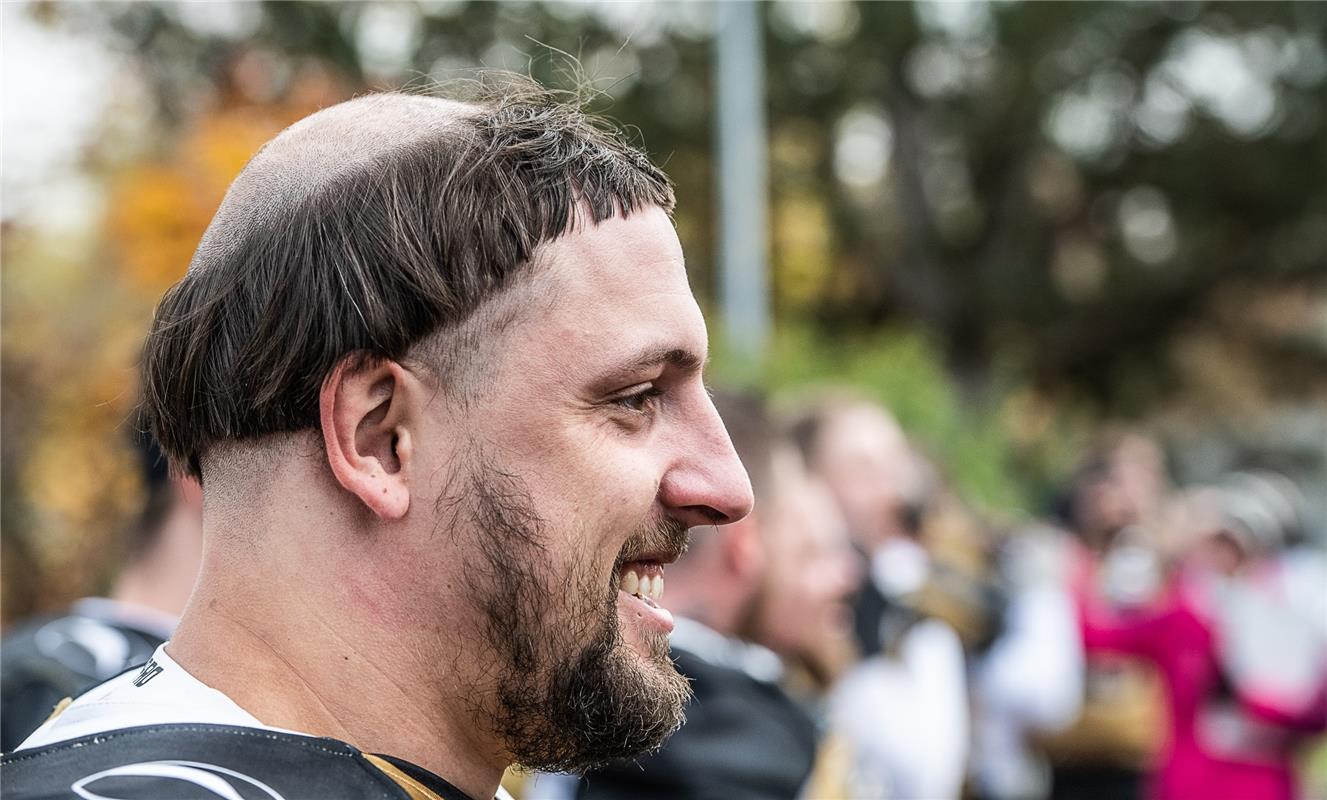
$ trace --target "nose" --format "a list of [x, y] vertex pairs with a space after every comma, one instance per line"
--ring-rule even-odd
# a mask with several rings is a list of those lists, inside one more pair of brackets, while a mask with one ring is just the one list
[[659, 498], [670, 514], [691, 527], [728, 524], [742, 519], [750, 513], [754, 500], [748, 475], [709, 396], [702, 391], [698, 409], [683, 426], [678, 437], [679, 446], [672, 464], [660, 481]]

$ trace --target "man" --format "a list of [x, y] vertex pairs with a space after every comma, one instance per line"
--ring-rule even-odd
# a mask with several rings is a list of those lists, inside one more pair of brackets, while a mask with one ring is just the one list
[[[748, 394], [718, 394], [715, 401], [751, 478], [757, 505], [751, 516], [695, 544], [669, 571], [669, 598], [678, 615], [670, 645], [679, 670], [691, 680], [694, 696], [687, 706], [686, 723], [658, 754], [589, 773], [580, 784], [579, 797], [597, 800], [608, 798], [687, 798], [778, 799], [795, 797], [809, 778], [816, 757], [817, 731], [811, 717], [780, 688], [785, 663], [767, 645], [778, 647], [784, 655], [798, 655], [816, 639], [815, 626], [847, 627], [846, 603], [855, 577], [851, 561], [845, 567], [831, 547], [823, 564], [817, 551], [822, 537], [816, 528], [833, 522], [794, 452], [778, 442], [759, 396]], [[795, 565], [786, 562], [793, 556], [811, 556]]]
[[493, 797], [507, 765], [574, 771], [657, 747], [680, 723], [688, 687], [667, 658], [671, 616], [658, 604], [664, 567], [684, 550], [688, 528], [739, 521], [751, 508], [751, 488], [701, 380], [707, 338], [669, 215], [674, 200], [668, 179], [620, 137], [535, 88], [517, 84], [474, 104], [395, 94], [371, 95], [317, 113], [286, 130], [256, 155], [231, 187], [182, 282], [161, 302], [145, 354], [147, 403], [154, 429], [173, 463], [203, 484], [205, 547], [198, 587], [173, 638], [142, 671], [95, 688], [42, 728], [4, 766], [6, 797], [67, 796], [70, 785], [104, 796], [179, 797], [185, 783], [226, 788], [234, 796], [470, 798]]
[[975, 796], [989, 800], [1017, 800], [1048, 795], [1050, 787], [1049, 766], [1036, 740], [1063, 731], [1079, 716], [1083, 697], [1084, 656], [1075, 607], [1069, 585], [1072, 545], [1064, 531], [1047, 524], [1035, 524], [1011, 531], [1000, 544], [997, 565], [1005, 587], [999, 631], [989, 648], [975, 656], [970, 669], [973, 698], [973, 751], [971, 773]]
[[929, 467], [914, 450], [896, 421], [883, 408], [867, 402], [841, 401], [814, 409], [795, 425], [795, 435], [811, 468], [829, 487], [857, 544], [868, 557], [868, 576], [854, 606], [858, 641], [866, 658], [840, 679], [830, 699], [830, 725], [852, 749], [854, 783], [860, 795], [908, 798], [957, 798], [961, 791], [966, 764], [969, 715], [963, 646], [953, 627], [928, 610], [923, 600], [934, 591], [933, 566], [923, 538], [923, 520], [935, 483]]
[[64, 615], [39, 618], [18, 626], [0, 642], [4, 662], [0, 666], [0, 751], [10, 752], [45, 720], [61, 700], [146, 661], [170, 635], [188, 599], [198, 571], [202, 543], [200, 491], [196, 481], [170, 479], [163, 455], [149, 438], [140, 436], [135, 442], [144, 468], [144, 503], [127, 546], [127, 559], [108, 596], [79, 599]]

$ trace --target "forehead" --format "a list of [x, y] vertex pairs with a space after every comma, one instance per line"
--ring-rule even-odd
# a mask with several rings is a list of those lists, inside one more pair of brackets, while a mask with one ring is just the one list
[[908, 447], [905, 438], [895, 422], [874, 408], [866, 407], [854, 407], [837, 412], [827, 421], [820, 444], [821, 457], [833, 464], [862, 460], [879, 461], [892, 461], [906, 456]]
[[613, 217], [596, 224], [582, 222], [574, 231], [544, 246], [536, 256], [540, 275], [531, 285], [545, 309], [536, 320], [542, 342], [557, 345], [556, 361], [565, 361], [581, 358], [613, 358], [661, 348], [685, 349], [703, 358], [707, 344], [703, 320], [688, 283], [680, 244], [666, 212], [653, 206], [626, 217]]

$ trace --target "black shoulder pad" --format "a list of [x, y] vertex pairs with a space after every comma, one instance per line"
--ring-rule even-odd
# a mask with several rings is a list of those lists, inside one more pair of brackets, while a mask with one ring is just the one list
[[123, 729], [11, 753], [0, 759], [0, 792], [6, 800], [53, 800], [113, 798], [121, 800], [295, 800], [324, 799], [409, 800], [405, 791], [351, 745], [337, 740], [279, 733], [261, 729], [203, 724], [170, 724]]

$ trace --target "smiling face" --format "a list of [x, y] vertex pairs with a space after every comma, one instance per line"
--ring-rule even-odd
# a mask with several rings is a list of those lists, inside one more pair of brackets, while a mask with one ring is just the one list
[[436, 495], [433, 524], [466, 538], [466, 589], [483, 623], [475, 633], [493, 659], [491, 695], [475, 703], [516, 760], [530, 767], [575, 770], [657, 746], [680, 722], [687, 689], [667, 658], [667, 636], [672, 626], [662, 591], [665, 566], [684, 548], [687, 528], [739, 520], [751, 508], [751, 487], [700, 378], [707, 345], [703, 319], [688, 286], [679, 243], [664, 211], [653, 208], [580, 228], [540, 248], [534, 273], [498, 301], [518, 310], [497, 334], [472, 402], [449, 406], [448, 419], [417, 448], [435, 453]]

